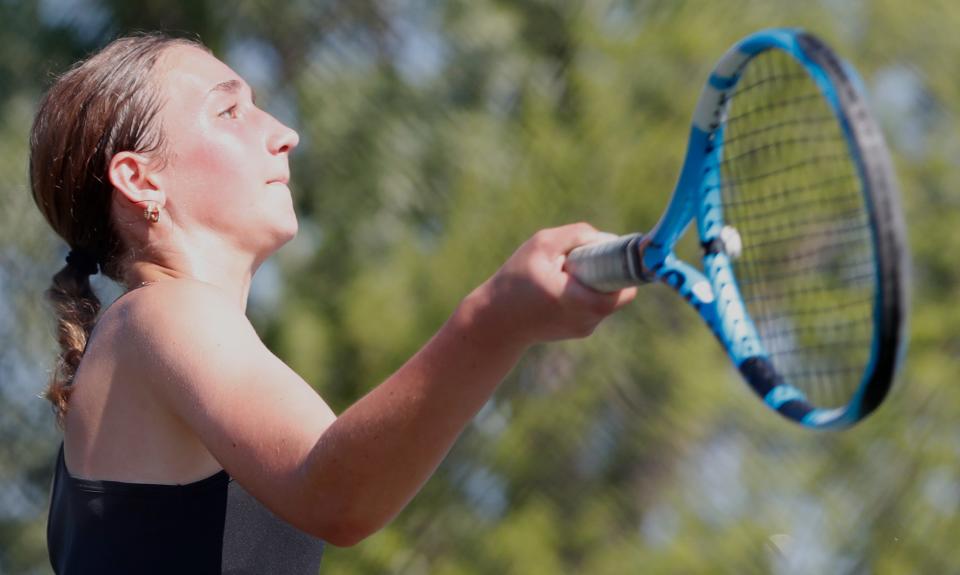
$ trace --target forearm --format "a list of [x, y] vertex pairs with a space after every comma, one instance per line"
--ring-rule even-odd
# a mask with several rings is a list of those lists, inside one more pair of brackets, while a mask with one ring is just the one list
[[347, 410], [324, 432], [308, 460], [308, 486], [319, 496], [318, 511], [344, 531], [342, 539], [349, 543], [381, 527], [402, 509], [434, 471], [464, 428], [484, 404], [527, 347], [524, 343], [497, 332], [496, 326], [484, 325], [485, 290], [482, 285], [462, 303], [448, 321], [426, 345], [392, 376]]
[[634, 297], [635, 289], [606, 294], [591, 291], [564, 271], [565, 255], [577, 246], [599, 241], [601, 233], [582, 223], [537, 232], [515, 252], [493, 277], [471, 293], [435, 337], [394, 375], [345, 412], [322, 435], [312, 451], [305, 469], [317, 516], [311, 524], [336, 536], [326, 538], [336, 544], [350, 544], [377, 530], [401, 510], [433, 472], [470, 419], [475, 415], [531, 343], [589, 335], [601, 320]]

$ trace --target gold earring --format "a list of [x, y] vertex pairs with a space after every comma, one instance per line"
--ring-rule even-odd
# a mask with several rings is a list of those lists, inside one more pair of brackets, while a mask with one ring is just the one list
[[159, 207], [156, 204], [150, 203], [145, 206], [144, 212], [144, 218], [150, 222], [155, 223], [159, 221], [160, 213]]

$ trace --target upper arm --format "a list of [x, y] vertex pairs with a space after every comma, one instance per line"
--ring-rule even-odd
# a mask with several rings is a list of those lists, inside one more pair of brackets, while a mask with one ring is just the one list
[[157, 398], [190, 428], [230, 475], [275, 513], [298, 527], [308, 528], [311, 492], [304, 482], [308, 475], [303, 468], [323, 431], [336, 419], [332, 411], [308, 384], [266, 348], [237, 305], [215, 287], [192, 281], [178, 281], [154, 287], [150, 297], [141, 297], [135, 310], [127, 315], [128, 333], [135, 334], [125, 342]]

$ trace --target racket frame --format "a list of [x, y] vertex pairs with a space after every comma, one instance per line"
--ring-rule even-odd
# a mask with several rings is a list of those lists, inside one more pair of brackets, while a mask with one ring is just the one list
[[[659, 279], [673, 288], [698, 311], [749, 384], [768, 406], [790, 419], [810, 428], [842, 428], [856, 423], [874, 411], [888, 393], [896, 366], [903, 355], [907, 292], [906, 270], [909, 266], [903, 242], [905, 235], [894, 175], [882, 135], [866, 108], [858, 75], [817, 38], [799, 29], [768, 29], [753, 34], [738, 42], [719, 60], [703, 90], [695, 110], [684, 164], [668, 207], [652, 231], [640, 240], [622, 241], [616, 249], [632, 259], [628, 245], [639, 252], [640, 268], [623, 277], [636, 284]], [[724, 222], [719, 169], [724, 139], [723, 119], [731, 90], [735, 90], [740, 74], [752, 58], [768, 50], [781, 50], [800, 64], [812, 78], [837, 118], [861, 181], [870, 223], [871, 242], [877, 261], [872, 350], [859, 387], [846, 407], [822, 408], [810, 405], [803, 392], [780, 377], [770, 360], [742, 298], [731, 261], [719, 238]], [[694, 219], [704, 251], [703, 272], [675, 256], [674, 247]], [[613, 280], [608, 287], [620, 287]]]

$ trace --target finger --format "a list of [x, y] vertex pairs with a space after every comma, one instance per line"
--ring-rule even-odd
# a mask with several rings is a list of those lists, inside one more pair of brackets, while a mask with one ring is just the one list
[[549, 242], [550, 248], [560, 254], [566, 254], [578, 247], [585, 245], [592, 244], [617, 238], [615, 234], [600, 231], [585, 222], [581, 222], [555, 228], [549, 230]]
[[593, 309], [596, 313], [606, 316], [614, 313], [635, 299], [637, 292], [637, 287], [629, 287], [614, 292], [603, 294], [603, 299], [595, 302]]
[[[629, 288], [634, 292], [625, 294], [626, 289], [608, 293], [600, 292], [582, 283], [573, 276], [568, 274], [565, 281], [564, 293], [576, 306], [584, 308], [596, 314], [607, 315], [616, 310], [619, 306], [624, 305], [635, 295], [635, 288]], [[620, 300], [627, 297], [626, 301]]]
[[638, 287], [629, 287], [616, 292], [617, 298], [614, 308], [615, 311], [620, 309], [635, 299], [638, 292]]

